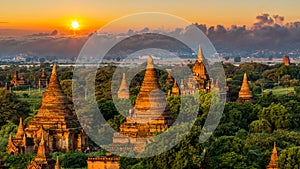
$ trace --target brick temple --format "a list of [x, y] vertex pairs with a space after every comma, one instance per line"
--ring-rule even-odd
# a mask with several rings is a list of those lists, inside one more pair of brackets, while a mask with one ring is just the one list
[[43, 144], [48, 153], [57, 152], [66, 152], [74, 150], [82, 151], [86, 149], [88, 145], [88, 138], [83, 129], [79, 123], [77, 118], [75, 114], [70, 110], [68, 106], [68, 102], [66, 96], [63, 91], [59, 82], [56, 72], [56, 65], [54, 65], [50, 79], [49, 85], [43, 95], [42, 100], [42, 104], [40, 108], [37, 113], [29, 123], [25, 127], [21, 118], [18, 128], [17, 132], [15, 137], [10, 136], [7, 147], [7, 152], [10, 154], [27, 153], [25, 152], [39, 153], [39, 145]]

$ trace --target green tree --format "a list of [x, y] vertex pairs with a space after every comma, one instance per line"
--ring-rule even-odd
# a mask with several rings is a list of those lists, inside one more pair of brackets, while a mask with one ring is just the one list
[[300, 168], [300, 147], [293, 147], [288, 149], [280, 151], [279, 162], [279, 168], [288, 169], [293, 169]]
[[265, 119], [272, 124], [272, 128], [276, 129], [280, 129], [287, 128], [291, 125], [292, 116], [291, 113], [287, 112], [286, 108], [282, 105], [279, 103], [277, 104], [273, 103], [268, 107], [266, 107], [261, 110], [258, 115], [259, 119]]

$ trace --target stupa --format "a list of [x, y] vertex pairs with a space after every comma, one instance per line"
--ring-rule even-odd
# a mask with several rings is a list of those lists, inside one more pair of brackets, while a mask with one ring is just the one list
[[179, 95], [180, 94], [179, 87], [177, 85], [176, 79], [175, 81], [172, 88], [172, 95]]
[[118, 91], [118, 98], [121, 99], [128, 99], [130, 95], [128, 87], [126, 81], [126, 76], [124, 72], [123, 74], [122, 81], [120, 87]]
[[194, 79], [196, 80], [198, 87], [199, 90], [204, 90], [209, 91], [211, 90], [211, 86], [210, 79], [208, 74], [207, 69], [205, 65], [206, 60], [205, 60], [201, 46], [199, 45], [198, 53], [198, 57], [194, 64], [193, 68], [192, 68]]
[[15, 71], [13, 77], [13, 79], [9, 82], [12, 84], [16, 87], [18, 86], [22, 86], [27, 85], [27, 83], [24, 76], [22, 75], [19, 79], [18, 73], [19, 72]]
[[[132, 145], [132, 149], [137, 152], [143, 151], [145, 145], [147, 141], [147, 138], [153, 137], [155, 132], [163, 132], [171, 125], [173, 121], [173, 117], [171, 113], [164, 103], [166, 103], [166, 98], [163, 92], [160, 92], [157, 80], [154, 69], [153, 60], [151, 56], [148, 59], [146, 70], [143, 82], [138, 95], [137, 94], [136, 103], [133, 109], [130, 110], [128, 118], [126, 117], [125, 123], [121, 124], [120, 129], [120, 133], [115, 133], [113, 139], [113, 145], [118, 145], [116, 148], [122, 149], [122, 145], [125, 145], [124, 148], [129, 148], [128, 144]], [[137, 141], [137, 138], [145, 138], [144, 142], [140, 141], [141, 140]]]
[[290, 60], [289, 56], [285, 55], [283, 58], [283, 63], [285, 66], [289, 66], [290, 64]]
[[53, 169], [55, 164], [55, 161], [51, 159], [51, 156], [50, 156], [47, 144], [45, 142], [43, 134], [42, 134], [40, 143], [39, 144], [37, 153], [34, 159], [27, 167], [27, 169]]
[[66, 96], [63, 92], [57, 77], [56, 70], [56, 65], [54, 65], [50, 79], [49, 85], [43, 95], [42, 100], [42, 104], [40, 108], [37, 113], [29, 123], [25, 129], [23, 129], [23, 125], [21, 119], [19, 125], [18, 132], [15, 138], [10, 138], [7, 148], [7, 152], [11, 154], [21, 153], [28, 152], [36, 153], [38, 150], [38, 144], [41, 140], [43, 136], [49, 148], [49, 153], [57, 151], [62, 152], [67, 152], [73, 150], [85, 150], [88, 145], [88, 138], [79, 123], [76, 116], [68, 107], [68, 102]]
[[267, 169], [279, 169], [278, 166], [278, 156], [276, 146], [276, 142], [274, 142], [274, 146], [271, 157], [269, 164], [267, 167]]
[[245, 72], [244, 75], [243, 80], [241, 88], [239, 92], [239, 96], [237, 102], [249, 102], [253, 103], [254, 101], [251, 90], [250, 89], [247, 78], [247, 74]]
[[43, 88], [47, 87], [48, 83], [47, 75], [45, 73], [44, 69], [42, 69], [40, 78], [39, 79], [37, 86], [37, 88]]

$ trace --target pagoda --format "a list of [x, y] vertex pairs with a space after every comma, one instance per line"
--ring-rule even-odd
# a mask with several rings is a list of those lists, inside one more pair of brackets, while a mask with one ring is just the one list
[[43, 134], [42, 133], [41, 139], [39, 144], [37, 153], [34, 159], [27, 167], [27, 169], [53, 169], [55, 164], [55, 161], [51, 159], [51, 156], [50, 156], [47, 144], [45, 142]]
[[200, 90], [204, 90], [209, 91], [211, 90], [211, 86], [210, 79], [208, 75], [207, 69], [205, 65], [206, 64], [206, 60], [205, 60], [201, 46], [199, 45], [198, 53], [198, 57], [194, 64], [193, 69], [192, 67], [193, 76], [197, 83], [199, 91]]
[[68, 102], [66, 96], [63, 92], [57, 77], [56, 70], [56, 65], [54, 65], [50, 79], [49, 85], [43, 95], [42, 100], [42, 104], [40, 108], [37, 113], [29, 123], [24, 130], [21, 119], [15, 139], [10, 137], [9, 142], [7, 148], [7, 152], [10, 154], [29, 152], [36, 153], [38, 150], [38, 144], [41, 140], [43, 134], [44, 140], [47, 144], [50, 153], [57, 151], [62, 152], [67, 152], [73, 150], [85, 150], [88, 144], [87, 142], [88, 138], [79, 123], [76, 116], [68, 107]]
[[171, 74], [171, 69], [167, 69], [168, 74], [166, 80], [165, 79], [165, 84], [170, 84], [174, 82], [174, 80]]
[[179, 87], [177, 85], [176, 79], [175, 81], [172, 88], [172, 95], [179, 95], [180, 94]]
[[47, 87], [48, 83], [47, 75], [45, 73], [44, 69], [42, 69], [40, 78], [39, 79], [37, 86], [37, 88], [43, 88]]
[[[121, 124], [120, 129], [120, 133], [115, 133], [113, 139], [113, 146], [118, 145], [122, 150], [122, 144], [126, 146], [123, 147], [128, 148], [128, 144], [131, 144], [134, 151], [139, 152], [143, 151], [147, 142], [147, 138], [153, 137], [156, 132], [163, 132], [171, 125], [173, 121], [173, 117], [171, 113], [164, 103], [166, 103], [166, 99], [164, 93], [159, 91], [159, 88], [157, 80], [154, 69], [153, 60], [151, 56], [148, 59], [146, 70], [143, 82], [138, 95], [137, 95], [135, 107], [129, 111], [129, 115], [130, 116], [126, 117], [125, 123]], [[143, 141], [138, 140], [138, 138], [146, 139]]]
[[290, 60], [289, 56], [285, 55], [284, 57], [283, 55], [283, 60], [282, 60], [284, 65], [287, 66], [291, 65], [290, 64]]
[[118, 91], [118, 98], [121, 99], [129, 99], [130, 94], [129, 91], [126, 81], [126, 76], [124, 72], [123, 74], [122, 81], [120, 87]]
[[239, 96], [237, 100], [237, 102], [247, 102], [254, 103], [254, 101], [251, 90], [250, 89], [247, 78], [247, 74], [245, 72], [244, 75], [243, 80], [241, 88], [239, 92]]
[[27, 83], [24, 77], [24, 75], [22, 75], [19, 79], [18, 73], [19, 72], [15, 71], [13, 77], [13, 79], [9, 82], [12, 84], [16, 87], [18, 86], [22, 86], [27, 85]]
[[278, 166], [278, 156], [276, 146], [276, 142], [274, 142], [274, 146], [271, 157], [269, 164], [267, 167], [267, 169], [279, 169]]

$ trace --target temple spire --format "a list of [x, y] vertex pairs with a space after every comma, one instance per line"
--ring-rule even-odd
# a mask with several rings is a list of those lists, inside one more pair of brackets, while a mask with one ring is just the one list
[[277, 160], [278, 162], [278, 157], [276, 145], [276, 142], [274, 142], [274, 146], [271, 157], [269, 164], [267, 167], [267, 169], [278, 169], [278, 165]]
[[128, 99], [130, 94], [129, 95], [129, 91], [126, 81], [126, 76], [124, 72], [123, 74], [122, 81], [120, 87], [118, 91], [118, 98], [121, 99]]
[[198, 52], [198, 59], [196, 59], [200, 62], [203, 62], [204, 58], [203, 51], [201, 46], [199, 43]]
[[[151, 108], [150, 99], [150, 93], [154, 90], [159, 89], [157, 79], [155, 73], [153, 62], [153, 59], [150, 55], [147, 62], [147, 65], [146, 70], [143, 82], [139, 93], [136, 99], [135, 109], [145, 112]], [[157, 99], [156, 101], [158, 101]]]
[[55, 169], [60, 169], [59, 160], [58, 156], [56, 156], [56, 160]]
[[239, 92], [239, 95], [238, 102], [244, 102], [246, 101], [251, 102], [255, 101], [253, 99], [252, 93], [249, 86], [247, 78], [247, 74], [245, 72], [244, 75], [243, 80], [241, 88]]
[[39, 144], [37, 154], [35, 158], [35, 161], [40, 161], [48, 163], [47, 162], [47, 155], [46, 148], [43, 131], [42, 130], [41, 140]]
[[24, 134], [24, 128], [22, 118], [21, 116], [20, 119], [18, 129], [16, 134], [16, 138], [23, 138]]

